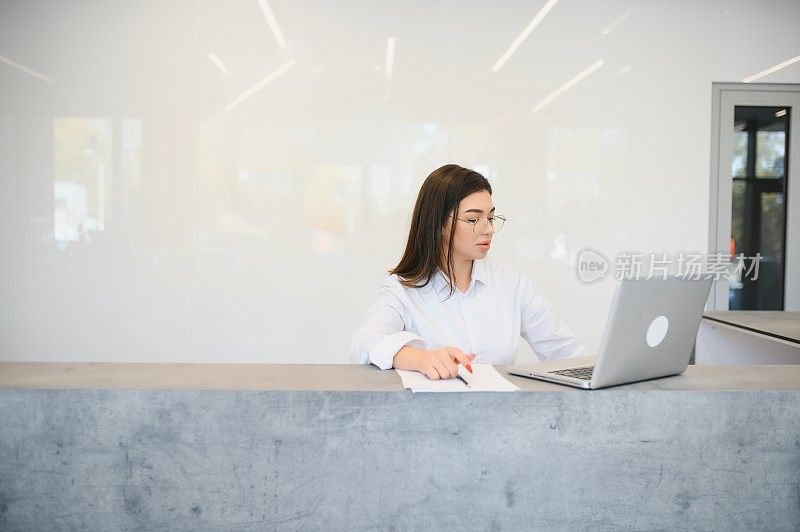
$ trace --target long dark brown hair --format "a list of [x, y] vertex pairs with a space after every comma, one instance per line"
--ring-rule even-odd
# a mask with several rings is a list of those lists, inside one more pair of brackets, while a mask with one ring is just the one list
[[[447, 164], [433, 171], [426, 179], [422, 185], [415, 204], [409, 234], [404, 253], [398, 265], [388, 273], [398, 275], [402, 285], [408, 287], [422, 287], [428, 284], [439, 265], [442, 249], [442, 230], [450, 214], [457, 217], [457, 209], [464, 198], [474, 193], [486, 190], [491, 194], [492, 190], [488, 180], [478, 172], [453, 164]], [[452, 254], [454, 233], [457, 225], [452, 222], [446, 255], [446, 270], [450, 287], [450, 296], [455, 292], [453, 277], [454, 265]]]

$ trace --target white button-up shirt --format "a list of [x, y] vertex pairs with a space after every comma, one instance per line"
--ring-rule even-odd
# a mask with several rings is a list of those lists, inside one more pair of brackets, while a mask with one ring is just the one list
[[457, 289], [448, 300], [449, 284], [440, 268], [425, 287], [409, 288], [402, 286], [397, 275], [389, 275], [380, 287], [380, 299], [369, 308], [366, 323], [353, 334], [350, 346], [350, 358], [353, 363], [373, 363], [383, 370], [392, 368], [394, 355], [405, 345], [431, 350], [447, 346], [459, 347], [466, 354], [476, 353], [475, 362], [506, 365], [515, 363], [520, 336], [526, 340], [540, 359], [549, 360], [585, 355], [586, 351], [567, 326], [556, 315], [551, 304], [537, 290], [528, 276], [509, 266], [491, 263], [488, 259], [474, 261], [472, 279], [465, 293]]

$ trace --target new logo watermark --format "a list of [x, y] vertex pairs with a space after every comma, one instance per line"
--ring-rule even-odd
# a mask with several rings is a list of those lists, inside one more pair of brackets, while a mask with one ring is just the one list
[[592, 284], [605, 278], [609, 270], [609, 261], [602, 253], [597, 250], [590, 248], [584, 248], [578, 253], [577, 260], [577, 274], [580, 281], [585, 284]]
[[760, 253], [750, 257], [741, 254], [737, 256], [720, 253], [681, 252], [676, 254], [645, 252], [619, 252], [612, 263], [601, 251], [591, 248], [583, 248], [577, 253], [576, 274], [581, 283], [588, 284], [596, 283], [613, 274], [616, 280], [631, 279], [646, 279], [674, 277], [693, 280], [710, 279], [717, 281], [724, 277], [731, 281], [740, 281], [745, 278], [754, 281], [758, 279], [759, 267], [762, 257]]

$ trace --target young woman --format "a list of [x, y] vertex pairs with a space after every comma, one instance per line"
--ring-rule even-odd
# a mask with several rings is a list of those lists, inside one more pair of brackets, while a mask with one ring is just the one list
[[380, 287], [380, 299], [369, 309], [366, 323], [353, 334], [349, 354], [353, 363], [372, 363], [383, 369], [397, 368], [418, 371], [433, 379], [445, 379], [457, 376], [457, 365], [473, 362], [507, 365], [515, 362], [520, 335], [526, 340], [541, 359], [549, 360], [586, 355], [585, 349], [575, 338], [566, 325], [557, 318], [550, 303], [538, 292], [530, 278], [516, 270], [493, 263], [486, 259], [494, 235], [502, 228], [505, 218], [495, 214], [490, 183], [477, 172], [450, 163], [430, 173], [422, 186], [415, 205], [405, 251], [400, 261]]

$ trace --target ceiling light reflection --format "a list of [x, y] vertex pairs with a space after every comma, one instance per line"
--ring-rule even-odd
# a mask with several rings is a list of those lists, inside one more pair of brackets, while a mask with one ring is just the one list
[[292, 59], [257, 83], [252, 87], [244, 92], [237, 98], [230, 103], [225, 109], [225, 112], [230, 112], [235, 108], [243, 101], [250, 96], [270, 83], [275, 79], [287, 71], [295, 65], [296, 61]]
[[387, 77], [392, 77], [394, 55], [395, 51], [396, 41], [396, 37], [389, 37], [387, 40], [386, 53], [385, 68], [385, 72]]
[[621, 15], [616, 19], [608, 26], [601, 31], [601, 35], [608, 35], [618, 25], [628, 17], [632, 14], [632, 10], [627, 10]]
[[756, 80], [773, 73], [799, 61], [800, 61], [800, 54], [786, 61], [768, 69], [751, 76], [742, 79], [742, 82], [748, 83]]
[[589, 67], [578, 74], [561, 87], [549, 95], [533, 108], [533, 114], [539, 111], [561, 94], [588, 76], [603, 65], [604, 61], [601, 59], [594, 63]]
[[517, 49], [543, 19], [558, 1], [559, 0], [548, 0], [546, 4], [540, 9], [528, 25], [516, 39], [511, 44], [504, 54], [499, 58], [492, 68], [493, 73], [499, 71]]
[[0, 55], [0, 61], [7, 64], [40, 80], [50, 84], [54, 84], [55, 83], [53, 79], [31, 69], [4, 56]]
[[224, 74], [228, 75], [228, 69], [216, 55], [210, 52], [208, 55], [209, 60]]
[[257, 0], [260, 7], [281, 49], [285, 46], [285, 40], [276, 18], [269, 5], [267, 0]]

